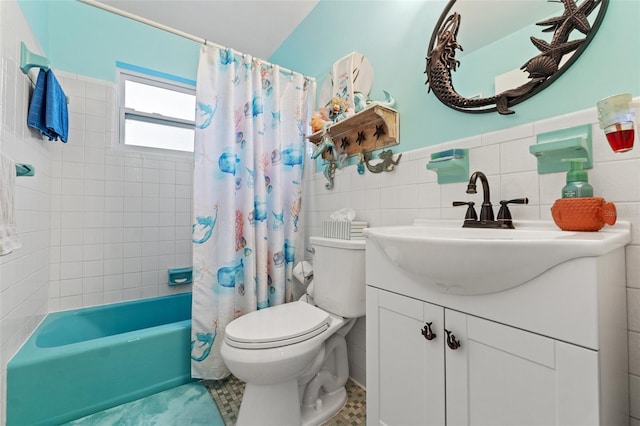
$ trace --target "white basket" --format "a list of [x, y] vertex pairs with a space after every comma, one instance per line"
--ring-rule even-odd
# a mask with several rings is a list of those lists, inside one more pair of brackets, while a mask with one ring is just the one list
[[323, 221], [322, 226], [322, 233], [323, 237], [349, 240], [352, 239], [364, 239], [363, 231], [367, 226], [367, 222], [363, 221]]

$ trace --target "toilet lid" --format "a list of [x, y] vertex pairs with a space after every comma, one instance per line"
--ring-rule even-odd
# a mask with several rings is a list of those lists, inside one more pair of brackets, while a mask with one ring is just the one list
[[283, 346], [301, 342], [317, 335], [329, 328], [330, 314], [310, 304], [300, 301], [296, 301], [252, 312], [237, 319], [228, 324], [225, 330], [225, 338], [230, 346], [241, 348], [263, 349]]

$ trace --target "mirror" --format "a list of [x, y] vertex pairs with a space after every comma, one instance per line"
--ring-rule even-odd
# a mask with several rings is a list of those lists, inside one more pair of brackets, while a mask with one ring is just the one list
[[428, 90], [447, 106], [458, 111], [473, 113], [497, 112], [501, 114], [513, 114], [512, 107], [545, 89], [573, 64], [592, 40], [604, 17], [609, 0], [504, 0], [500, 1], [450, 0], [436, 23], [428, 48], [426, 69]]

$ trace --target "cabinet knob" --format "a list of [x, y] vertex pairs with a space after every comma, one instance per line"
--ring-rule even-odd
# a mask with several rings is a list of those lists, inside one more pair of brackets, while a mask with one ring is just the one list
[[432, 330], [431, 328], [432, 322], [427, 322], [426, 324], [421, 331], [421, 333], [425, 338], [425, 339], [430, 341], [431, 340], [435, 339], [437, 336]]
[[445, 330], [446, 334], [447, 332], [447, 344], [451, 350], [455, 350], [457, 349], [461, 346], [460, 343], [452, 332], [446, 329]]

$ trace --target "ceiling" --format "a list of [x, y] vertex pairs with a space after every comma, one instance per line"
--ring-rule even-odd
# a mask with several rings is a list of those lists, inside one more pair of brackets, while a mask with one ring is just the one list
[[99, 0], [99, 2], [187, 33], [262, 59], [268, 59], [280, 45], [315, 6], [319, 0]]
[[[262, 59], [268, 59], [281, 44], [311, 11], [320, 0], [98, 0], [99, 2], [187, 33]], [[555, 0], [476, 0], [466, 1], [458, 0], [453, 10], [457, 10], [462, 15], [464, 32], [471, 36], [461, 36], [464, 46], [465, 55], [518, 29], [563, 10], [562, 5]], [[437, 7], [439, 15], [443, 2], [436, 2], [432, 7]]]

